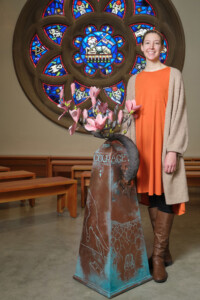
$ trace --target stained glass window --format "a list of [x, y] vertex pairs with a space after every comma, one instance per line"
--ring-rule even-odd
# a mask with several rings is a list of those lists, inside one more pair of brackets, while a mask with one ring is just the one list
[[59, 24], [54, 24], [56, 25], [52, 25], [44, 27], [44, 30], [49, 39], [53, 41], [55, 43], [61, 45], [63, 36], [67, 28], [67, 26]]
[[137, 14], [142, 14], [153, 15], [154, 17], [155, 13], [152, 6], [150, 4], [148, 0], [133, 0], [134, 2], [134, 13]]
[[62, 62], [61, 56], [57, 56], [59, 57], [56, 57], [52, 60], [50, 62], [45, 68], [43, 73], [48, 75], [51, 76], [62, 76], [67, 74], [67, 73], [64, 66]]
[[79, 36], [75, 38], [74, 42], [74, 46], [80, 50], [74, 56], [74, 61], [78, 64], [85, 63], [85, 73], [88, 75], [94, 75], [98, 69], [99, 69], [102, 74], [107, 75], [111, 73], [113, 69], [112, 65], [113, 63], [118, 64], [122, 62], [124, 57], [123, 54], [118, 51], [118, 48], [122, 47], [124, 43], [122, 37], [118, 36], [116, 38], [111, 35], [113, 31], [112, 27], [106, 25], [101, 28], [101, 31], [97, 31], [96, 26], [89, 26], [85, 28], [85, 37], [83, 38]]
[[145, 58], [140, 55], [137, 55], [136, 58], [134, 65], [130, 73], [130, 74], [134, 75], [139, 73], [140, 72], [144, 69], [146, 65], [146, 61]]
[[76, 105], [78, 105], [84, 102], [89, 96], [89, 90], [90, 88], [80, 84], [81, 83], [75, 82], [75, 90], [74, 101]]
[[36, 66], [40, 59], [48, 50], [48, 48], [43, 45], [40, 40], [37, 34], [33, 36], [33, 38], [30, 45], [30, 57], [34, 65]]
[[123, 81], [120, 82], [110, 87], [105, 87], [104, 90], [108, 97], [114, 102], [120, 105], [122, 105], [125, 97], [125, 86]]
[[80, 17], [85, 14], [90, 13], [94, 11], [93, 8], [88, 1], [84, 0], [74, 0], [72, 6], [72, 12], [75, 19], [79, 18]]
[[105, 10], [105, 12], [111, 13], [116, 15], [117, 16], [121, 18], [123, 18], [125, 13], [125, 4], [124, 0], [111, 0], [104, 10]]
[[43, 83], [43, 89], [49, 100], [50, 100], [56, 104], [56, 105], [59, 104], [60, 96], [61, 91], [64, 90], [64, 86], [62, 85], [55, 85], [47, 84]]
[[43, 17], [54, 15], [63, 15], [64, 13], [64, 0], [54, 0], [50, 1], [43, 14]]
[[136, 24], [130, 25], [130, 29], [131, 28], [133, 32], [135, 37], [136, 37], [136, 43], [139, 44], [142, 42], [143, 35], [144, 35], [146, 31], [150, 30], [155, 29], [155, 27], [149, 24], [141, 23], [140, 24]]
[[160, 55], [160, 61], [163, 63], [165, 63], [167, 59], [168, 53], [168, 44], [166, 38], [164, 38], [164, 48]]
[[[131, 75], [137, 74], [144, 69], [146, 63], [139, 45], [145, 32], [150, 29], [162, 30], [164, 38], [164, 49], [160, 56], [161, 62], [182, 69], [184, 58], [184, 35], [177, 13], [172, 14], [174, 7], [169, 0], [158, 0], [154, 8], [155, 0], [77, 0], [43, 0], [37, 1], [38, 5], [34, 5], [36, 0], [27, 1], [16, 26], [13, 47], [13, 53], [15, 68], [21, 85], [31, 100], [41, 112], [55, 122], [60, 124], [58, 117], [62, 111], [56, 104], [59, 104], [61, 93], [64, 101], [71, 99], [70, 85], [74, 81], [75, 89], [74, 104], [82, 109], [91, 107], [91, 100], [89, 96], [89, 87], [96, 86], [101, 89], [98, 99], [99, 106], [103, 101], [108, 104], [107, 114], [118, 104], [123, 109], [125, 99], [127, 82]], [[66, 127], [71, 125], [71, 119], [66, 115]], [[96, 112], [91, 110], [91, 116]], [[168, 27], [163, 25], [167, 23]]]

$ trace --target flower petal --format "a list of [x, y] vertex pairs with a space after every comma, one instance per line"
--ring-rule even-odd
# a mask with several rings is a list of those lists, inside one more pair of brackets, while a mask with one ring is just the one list
[[77, 127], [77, 123], [72, 123], [74, 124], [69, 127], [69, 131], [70, 135], [73, 135]]
[[88, 113], [87, 109], [84, 109], [82, 115], [83, 113], [83, 118], [85, 121], [88, 117]]
[[118, 124], [121, 124], [123, 119], [123, 112], [121, 109], [118, 114]]
[[81, 113], [81, 109], [79, 107], [78, 109], [70, 110], [69, 111], [70, 114], [73, 120], [77, 123], [80, 117]]
[[71, 95], [73, 96], [75, 92], [75, 83], [72, 83], [70, 87], [71, 87]]

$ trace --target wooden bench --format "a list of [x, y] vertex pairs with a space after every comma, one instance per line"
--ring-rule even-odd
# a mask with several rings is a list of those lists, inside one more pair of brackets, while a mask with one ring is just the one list
[[9, 167], [1, 166], [0, 167], [0, 172], [5, 172], [10, 171], [10, 168]]
[[71, 159], [73, 160], [53, 160], [50, 162], [50, 166], [49, 175], [50, 177], [59, 173], [65, 173], [65, 176], [67, 173], [71, 173], [71, 167], [75, 165], [92, 165], [93, 160], [77, 160]]
[[0, 203], [16, 201], [35, 198], [52, 195], [57, 195], [57, 211], [59, 214], [63, 212], [64, 208], [67, 207], [70, 213], [71, 217], [77, 217], [77, 180], [70, 179], [63, 177], [53, 177], [51, 178], [39, 178], [35, 179], [23, 180], [8, 182], [0, 182]]
[[[0, 173], [0, 182], [11, 181], [13, 181], [25, 179], [34, 179], [36, 177], [35, 173], [22, 170], [23, 171], [12, 171], [4, 172]], [[29, 199], [29, 204], [33, 207], [35, 204], [35, 199]], [[21, 204], [24, 205], [26, 201], [27, 200], [21, 200]]]
[[82, 173], [85, 171], [91, 171], [92, 169], [92, 165], [75, 165], [71, 167], [71, 178], [73, 179], [77, 178], [75, 179], [81, 178]]
[[200, 186], [200, 157], [185, 157], [184, 159], [185, 163], [186, 175], [187, 179], [187, 183], [189, 187], [198, 186]]
[[87, 194], [87, 189], [89, 186], [90, 185], [91, 171], [86, 171], [81, 173], [81, 206], [84, 207], [85, 207], [86, 200]]
[[49, 156], [0, 156], [0, 165], [4, 165], [10, 167], [12, 171], [19, 170], [24, 170], [36, 173], [37, 178], [38, 177], [48, 177], [50, 158]]
[[12, 171], [4, 172], [0, 173], [0, 182], [5, 181], [10, 181], [24, 179], [34, 179], [36, 177], [35, 173], [22, 170], [23, 171]]

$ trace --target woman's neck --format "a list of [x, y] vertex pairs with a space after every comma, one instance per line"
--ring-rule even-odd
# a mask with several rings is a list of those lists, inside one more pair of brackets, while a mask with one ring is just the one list
[[146, 64], [145, 71], [149, 72], [154, 71], [155, 71], [162, 69], [167, 67], [159, 61], [154, 62], [152, 61], [146, 60]]

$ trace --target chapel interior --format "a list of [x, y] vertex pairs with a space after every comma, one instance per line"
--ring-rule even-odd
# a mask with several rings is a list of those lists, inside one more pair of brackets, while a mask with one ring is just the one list
[[[73, 279], [75, 271], [82, 231], [85, 209], [84, 198], [88, 188], [93, 155], [96, 150], [103, 144], [103, 140], [81, 132], [77, 132], [71, 137], [65, 125], [59, 123], [51, 112], [47, 114], [44, 107], [40, 108], [41, 104], [31, 103], [30, 97], [25, 91], [28, 86], [22, 87], [21, 80], [28, 81], [25, 75], [21, 76], [20, 70], [24, 68], [22, 59], [13, 54], [13, 38], [17, 21], [22, 10], [27, 0], [0, 0], [1, 45], [0, 50], [2, 60], [0, 74], [0, 82], [2, 94], [0, 109], [0, 179], [2, 174], [1, 167], [8, 167], [8, 171], [26, 170], [23, 176], [27, 176], [27, 181], [36, 178], [50, 179], [56, 176], [63, 176], [69, 178], [71, 198], [73, 202], [70, 207], [62, 209], [65, 205], [61, 196], [57, 198], [58, 190], [63, 182], [59, 185], [46, 187], [44, 182], [40, 197], [36, 197], [35, 201], [22, 200], [7, 202], [0, 202], [0, 300], [51, 300], [77, 299], [98, 300], [106, 298], [102, 295]], [[194, 178], [188, 178], [189, 201], [186, 205], [186, 213], [180, 216], [176, 216], [170, 238], [170, 248], [174, 262], [172, 266], [167, 267], [168, 279], [164, 284], [158, 284], [151, 280], [135, 288], [118, 295], [115, 299], [161, 300], [191, 299], [195, 300], [199, 299], [200, 257], [200, 144], [199, 134], [200, 124], [199, 113], [200, 109], [199, 92], [199, 51], [200, 47], [199, 34], [200, 21], [199, 16], [200, 2], [196, 0], [191, 1], [183, 0], [169, 0], [174, 6], [182, 23], [186, 45], [180, 51], [184, 57], [181, 65], [185, 87], [189, 129], [189, 144], [185, 154], [186, 167], [192, 167], [191, 172], [197, 172]], [[147, 208], [140, 204], [141, 220], [148, 257], [152, 252], [153, 234]], [[67, 158], [70, 163], [67, 170], [60, 162]], [[80, 169], [73, 168], [74, 179], [71, 179], [71, 167], [78, 164]], [[81, 175], [82, 171], [86, 172], [83, 187], [81, 183]], [[4, 180], [6, 186], [12, 189], [16, 182], [12, 181], [7, 186]], [[17, 40], [15, 35], [15, 46], [17, 50]], [[15, 70], [17, 64], [19, 72]], [[96, 0], [90, 0], [94, 4]], [[31, 90], [31, 93], [38, 93]]]

